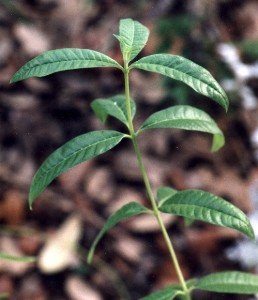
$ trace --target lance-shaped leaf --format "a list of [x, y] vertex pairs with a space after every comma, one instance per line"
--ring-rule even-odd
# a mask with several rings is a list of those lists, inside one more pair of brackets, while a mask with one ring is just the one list
[[150, 211], [149, 210], [140, 204], [136, 202], [131, 202], [125, 205], [117, 211], [112, 214], [107, 220], [104, 226], [99, 233], [92, 244], [88, 254], [87, 261], [89, 263], [91, 263], [93, 258], [94, 253], [97, 245], [101, 239], [105, 234], [108, 231], [117, 224], [121, 221], [123, 221], [133, 216], [144, 213], [148, 213]]
[[27, 63], [18, 70], [14, 75], [11, 80], [11, 82], [15, 82], [26, 79], [32, 77], [41, 77], [46, 76], [50, 74], [62, 71], [69, 70], [85, 68], [108, 67], [114, 67], [122, 69], [122, 67], [114, 60], [106, 55], [92, 50], [84, 49], [68, 48], [63, 49], [50, 50], [36, 57]]
[[226, 227], [232, 228], [237, 230], [247, 235], [252, 239], [254, 239], [254, 233], [252, 228], [248, 219], [243, 212], [232, 204], [219, 197], [214, 195], [210, 193], [199, 190], [187, 190], [178, 192], [165, 201], [160, 207], [159, 205], [159, 210], [166, 213], [171, 213], [192, 219], [199, 220], [213, 224]]
[[144, 297], [139, 300], [170, 300], [174, 299], [179, 295], [183, 295], [185, 294], [181, 291], [177, 289], [176, 290], [174, 286], [168, 286], [158, 291], [151, 293], [151, 294]]
[[139, 60], [132, 64], [130, 68], [136, 68], [148, 71], [155, 72], [159, 73], [177, 80], [181, 81], [185, 83], [191, 87], [199, 93], [211, 98], [222, 106], [227, 110], [228, 106], [228, 100], [227, 96], [224, 91], [213, 77], [207, 70], [191, 61], [187, 59], [180, 56], [168, 54], [155, 54], [143, 58]]
[[140, 130], [159, 128], [174, 128], [181, 129], [198, 131], [210, 133], [214, 135], [212, 149], [212, 151], [216, 151], [224, 145], [224, 137], [222, 132], [217, 125], [213, 119], [205, 112], [199, 109], [186, 105], [178, 105], [165, 109], [155, 113], [145, 120], [143, 124], [140, 129]]
[[103, 130], [101, 131], [95, 131], [81, 135], [71, 140], [55, 151], [46, 159], [37, 172], [34, 177], [31, 186], [29, 196], [29, 202], [31, 206], [36, 197], [51, 183], [53, 179], [62, 173], [75, 166], [80, 163], [95, 157], [109, 150], [118, 144], [125, 136], [124, 134], [116, 131]]
[[[127, 126], [128, 126], [127, 116], [126, 103], [125, 96], [121, 95], [116, 96], [105, 99], [98, 99], [94, 100], [91, 104], [91, 106], [97, 117], [104, 123], [106, 122], [108, 116], [110, 115], [119, 120]], [[131, 114], [133, 118], [134, 116], [136, 111], [136, 107], [135, 102], [131, 100]]]
[[178, 192], [178, 191], [170, 187], [165, 186], [163, 187], [158, 188], [157, 192], [157, 196], [158, 204], [160, 207], [165, 201]]
[[256, 275], [246, 273], [242, 272], [235, 271], [229, 272], [222, 272], [211, 274], [200, 279], [195, 287], [195, 288], [207, 291], [223, 293], [246, 294], [254, 294], [258, 293], [258, 276]]
[[144, 47], [147, 42], [149, 34], [149, 29], [144, 26], [140, 23], [131, 19], [127, 18], [129, 19], [124, 19], [120, 21], [119, 31], [119, 35], [115, 35], [115, 37], [119, 40], [120, 44], [120, 47], [123, 54], [124, 60], [125, 58], [128, 62], [135, 58]]
[[[161, 206], [167, 200], [172, 196], [176, 194], [178, 191], [172, 188], [168, 187], [160, 187], [159, 189], [158, 187], [157, 194], [158, 206]], [[195, 221], [189, 218], [184, 217], [184, 221], [186, 226], [190, 226]]]
[[36, 261], [36, 257], [28, 256], [16, 256], [8, 254], [4, 252], [0, 252], [0, 260], [7, 260], [17, 262], [34, 262]]

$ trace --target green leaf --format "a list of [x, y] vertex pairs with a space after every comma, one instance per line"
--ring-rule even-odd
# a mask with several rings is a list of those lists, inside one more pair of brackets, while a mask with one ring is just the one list
[[33, 202], [38, 196], [52, 181], [57, 176], [80, 163], [95, 157], [109, 150], [118, 144], [126, 135], [122, 133], [115, 131], [105, 130], [100, 131], [95, 131], [81, 135], [69, 141], [61, 147], [55, 151], [46, 159], [37, 172], [34, 177], [31, 186], [29, 196], [29, 202], [31, 207]]
[[[128, 126], [125, 96], [121, 95], [116, 96], [105, 99], [98, 99], [94, 100], [91, 104], [91, 106], [97, 117], [104, 123], [105, 123], [108, 116], [110, 115], [119, 120], [127, 126]], [[133, 118], [136, 112], [136, 107], [135, 102], [131, 100], [131, 113]]]
[[183, 295], [185, 294], [181, 291], [176, 289], [175, 288], [172, 284], [172, 286], [168, 286], [162, 289], [144, 297], [139, 300], [170, 300], [174, 299], [179, 295]]
[[216, 136], [213, 140], [212, 150], [214, 151], [220, 149], [224, 144], [224, 137], [222, 132], [219, 128], [215, 122], [208, 114], [203, 111], [193, 107], [186, 105], [177, 105], [172, 107], [171, 107], [155, 113], [145, 120], [143, 124], [140, 129], [140, 131], [143, 130], [157, 128], [173, 128], [189, 130], [193, 130], [210, 133]]
[[[168, 187], [161, 187], [159, 188], [158, 188], [157, 192], [158, 206], [162, 206], [162, 204], [172, 196], [175, 195], [178, 191], [172, 188]], [[193, 224], [194, 220], [190, 218], [186, 218], [185, 216], [184, 220], [185, 226], [189, 226]]]
[[227, 110], [228, 106], [228, 100], [227, 96], [224, 91], [213, 77], [207, 70], [191, 61], [180, 56], [168, 54], [155, 54], [143, 58], [139, 60], [132, 64], [130, 68], [136, 68], [148, 71], [160, 73], [161, 74], [183, 82], [191, 87], [199, 93], [209, 97], [217, 102]]
[[8, 254], [4, 252], [0, 252], [0, 260], [3, 259], [1, 260], [6, 260], [18, 262], [35, 262], [36, 260], [36, 258], [31, 256], [15, 256]]
[[197, 220], [205, 221], [206, 222], [217, 225], [231, 228], [235, 229], [247, 235], [252, 239], [254, 239], [254, 233], [252, 228], [248, 219], [242, 211], [230, 203], [221, 198], [210, 193], [199, 190], [186, 190], [184, 191], [178, 192], [165, 201], [159, 208], [160, 211], [167, 213], [172, 213], [181, 216]]
[[124, 59], [128, 62], [129, 62], [137, 56], [142, 49], [143, 49], [147, 42], [149, 34], [149, 29], [144, 26], [140, 23], [131, 19], [127, 18], [129, 19], [124, 19], [120, 21], [119, 32], [119, 36], [115, 35], [115, 37], [119, 40], [120, 44], [121, 51], [122, 51]]
[[140, 204], [136, 202], [131, 202], [125, 205], [117, 211], [112, 214], [107, 220], [104, 226], [99, 233], [92, 244], [88, 254], [87, 261], [90, 264], [92, 261], [95, 250], [97, 245], [106, 232], [108, 231], [117, 224], [121, 221], [123, 221], [133, 216], [140, 214], [149, 212], [149, 210]]
[[242, 272], [232, 271], [233, 272], [227, 271], [229, 272], [222, 272], [211, 274], [200, 279], [197, 283], [195, 288], [207, 291], [223, 293], [246, 294], [254, 294], [258, 293], [258, 276], [251, 274]]
[[68, 48], [60, 49], [48, 51], [36, 57], [27, 63], [17, 71], [11, 79], [11, 83], [26, 79], [32, 77], [42, 77], [54, 73], [67, 70], [79, 69], [84, 68], [107, 67], [115, 67], [120, 69], [124, 69], [116, 61], [106, 55], [92, 50], [84, 49]]
[[166, 187], [162, 187], [158, 188], [157, 192], [157, 196], [158, 204], [160, 207], [165, 201], [178, 192], [178, 191], [170, 187], [164, 186]]

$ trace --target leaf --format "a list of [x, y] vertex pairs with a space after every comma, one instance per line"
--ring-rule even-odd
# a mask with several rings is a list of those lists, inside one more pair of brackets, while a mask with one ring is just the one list
[[199, 93], [209, 97], [218, 103], [227, 110], [228, 106], [228, 100], [227, 96], [224, 91], [213, 77], [207, 70], [191, 61], [187, 59], [180, 56], [168, 54], [156, 54], [142, 58], [131, 65], [130, 68], [136, 68], [152, 72], [156, 72], [174, 79], [181, 81], [185, 83], [191, 87]]
[[51, 274], [60, 272], [66, 269], [71, 266], [74, 262], [76, 257], [76, 248], [78, 248], [79, 240], [82, 234], [82, 223], [81, 219], [78, 214], [74, 214], [69, 216], [56, 232], [47, 237], [44, 245], [40, 251], [38, 259], [38, 267], [41, 272], [47, 274]]
[[31, 207], [34, 201], [38, 196], [52, 181], [57, 176], [80, 163], [95, 157], [109, 150], [118, 144], [126, 135], [116, 131], [103, 130], [101, 131], [95, 131], [81, 135], [69, 141], [55, 151], [46, 159], [37, 172], [34, 177], [31, 186], [29, 196], [29, 202]]
[[106, 55], [93, 50], [72, 48], [64, 48], [55, 50], [47, 51], [28, 62], [17, 71], [11, 79], [11, 83], [26, 79], [32, 77], [42, 77], [54, 73], [67, 70], [79, 69], [84, 68], [107, 67], [115, 67], [121, 69], [123, 68], [114, 60]]
[[233, 272], [227, 271], [229, 272], [222, 272], [211, 274], [202, 278], [197, 282], [196, 289], [214, 292], [224, 293], [245, 294], [254, 294], [258, 293], [258, 276], [252, 274], [241, 272], [235, 271], [231, 271]]
[[19, 262], [34, 262], [36, 261], [36, 257], [28, 256], [15, 256], [8, 254], [4, 252], [0, 252], [0, 259], [12, 261]]
[[140, 23], [131, 19], [127, 18], [129, 19], [124, 19], [120, 21], [119, 32], [119, 36], [115, 35], [115, 37], [119, 40], [120, 44], [121, 51], [123, 54], [124, 59], [128, 62], [129, 62], [135, 58], [144, 47], [146, 44], [148, 39], [149, 33], [149, 32], [148, 28], [144, 26]]
[[225, 143], [225, 138], [223, 134], [214, 134], [213, 137], [212, 145], [211, 150], [213, 152], [215, 152], [219, 150]]
[[[160, 187], [157, 191], [158, 206], [160, 206], [167, 200], [172, 196], [176, 194], [178, 191], [172, 188], [168, 187]], [[195, 221], [190, 218], [186, 218], [185, 216], [184, 220], [185, 226], [190, 226]]]
[[165, 186], [166, 187], [162, 187], [158, 188], [157, 193], [158, 205], [161, 206], [165, 201], [178, 192], [178, 191], [172, 188]]
[[235, 229], [247, 235], [252, 239], [254, 239], [254, 233], [252, 228], [248, 219], [242, 211], [230, 203], [221, 198], [210, 193], [199, 190], [186, 190], [184, 191], [178, 192], [165, 201], [159, 208], [160, 211], [167, 213], [172, 213], [181, 216], [197, 220], [205, 221], [206, 222], [217, 225], [231, 228]]
[[[116, 96], [105, 99], [98, 99], [94, 100], [91, 104], [91, 106], [97, 117], [104, 123], [105, 123], [108, 116], [109, 115], [119, 120], [127, 126], [128, 126], [125, 96], [121, 95]], [[136, 111], [136, 107], [135, 102], [131, 100], [131, 112], [133, 118], [134, 116]]]
[[177, 298], [175, 297], [179, 295], [183, 295], [185, 294], [181, 291], [174, 288], [176, 287], [172, 286], [168, 286], [164, 288], [151, 294], [144, 297], [139, 300], [171, 300]]
[[107, 220], [104, 226], [99, 233], [92, 244], [88, 254], [87, 261], [90, 264], [92, 261], [95, 250], [97, 245], [106, 232], [108, 231], [118, 223], [131, 217], [136, 215], [149, 212], [149, 210], [140, 204], [136, 202], [130, 202], [111, 215]]
[[193, 130], [210, 133], [216, 136], [213, 140], [212, 150], [214, 151], [220, 149], [224, 144], [224, 137], [222, 132], [217, 125], [213, 119], [205, 112], [196, 108], [186, 105], [177, 105], [172, 107], [162, 110], [153, 114], [145, 120], [140, 129], [140, 131], [143, 130], [157, 128], [173, 128], [189, 130]]

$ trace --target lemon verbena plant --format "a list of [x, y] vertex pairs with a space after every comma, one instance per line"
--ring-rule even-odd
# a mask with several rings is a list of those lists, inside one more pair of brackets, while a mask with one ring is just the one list
[[91, 107], [98, 118], [104, 123], [110, 115], [123, 123], [127, 129], [126, 133], [112, 130], [102, 130], [85, 133], [69, 141], [52, 153], [43, 163], [33, 178], [29, 194], [29, 203], [31, 208], [34, 201], [57, 176], [80, 163], [93, 158], [115, 147], [124, 139], [129, 139], [132, 143], [148, 198], [150, 202], [150, 207], [146, 207], [139, 203], [133, 202], [126, 204], [108, 218], [104, 226], [95, 239], [88, 254], [88, 263], [91, 263], [96, 246], [105, 233], [121, 221], [140, 214], [151, 214], [156, 218], [178, 277], [179, 285], [171, 285], [142, 298], [146, 300], [157, 299], [191, 299], [192, 293], [195, 289], [221, 293], [250, 294], [258, 293], [258, 276], [242, 272], [234, 272], [230, 271], [211, 274], [199, 279], [186, 281], [181, 270], [173, 245], [162, 219], [162, 213], [178, 215], [188, 220], [199, 220], [220, 226], [232, 228], [254, 239], [254, 232], [246, 215], [239, 209], [222, 198], [202, 190], [188, 190], [178, 191], [170, 187], [160, 187], [154, 196], [145, 167], [138, 141], [144, 131], [157, 128], [165, 128], [191, 130], [208, 133], [213, 136], [211, 151], [216, 151], [224, 145], [224, 135], [216, 123], [206, 112], [188, 105], [176, 105], [157, 112], [148, 117], [139, 128], [135, 128], [133, 121], [136, 111], [136, 105], [130, 95], [130, 73], [135, 69], [158, 73], [183, 82], [192, 88], [197, 92], [210, 98], [227, 110], [228, 106], [228, 99], [225, 93], [218, 83], [207, 70], [191, 61], [180, 56], [168, 54], [158, 54], [147, 56], [135, 61], [136, 57], [146, 44], [150, 31], [140, 23], [131, 19], [122, 19], [120, 23], [118, 35], [114, 35], [119, 42], [123, 58], [123, 65], [104, 54], [92, 50], [69, 48], [48, 51], [31, 60], [18, 70], [10, 81], [15, 82], [35, 76], [40, 77], [61, 71], [85, 68], [110, 67], [119, 69], [124, 79], [124, 95], [118, 95], [105, 99], [98, 99], [92, 102]]

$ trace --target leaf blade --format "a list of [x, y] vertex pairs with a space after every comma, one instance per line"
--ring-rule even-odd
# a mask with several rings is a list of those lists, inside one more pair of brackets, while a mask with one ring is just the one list
[[57, 72], [78, 69], [84, 68], [107, 67], [115, 67], [121, 69], [123, 68], [114, 60], [106, 55], [99, 52], [93, 50], [73, 48], [65, 48], [63, 49], [51, 50], [43, 53], [29, 61], [16, 72], [13, 76], [10, 82], [12, 83], [32, 77], [41, 77], [49, 75]]
[[112, 214], [107, 220], [104, 226], [96, 237], [92, 244], [87, 257], [87, 262], [90, 264], [93, 258], [94, 253], [97, 245], [106, 232], [116, 225], [116, 224], [133, 216], [144, 213], [147, 213], [149, 210], [140, 204], [136, 202], [131, 202], [125, 205], [117, 211]]
[[223, 146], [225, 141], [224, 136], [222, 132], [219, 128], [214, 120], [205, 112], [201, 110], [191, 106], [187, 105], [177, 105], [172, 107], [159, 111], [153, 114], [145, 120], [140, 129], [141, 130], [160, 128], [172, 128], [188, 130], [193, 130], [212, 134], [217, 137], [213, 139], [212, 151], [217, 151]]
[[147, 71], [156, 72], [169, 77], [183, 82], [188, 85], [192, 88], [199, 93], [211, 98], [218, 103], [227, 110], [228, 106], [228, 100], [227, 96], [224, 91], [213, 77], [207, 70], [191, 61], [187, 59], [180, 56], [168, 54], [155, 54], [143, 58], [137, 61], [131, 65], [131, 68], [135, 68], [140, 69]]
[[124, 19], [120, 21], [119, 30], [119, 36], [116, 36], [118, 39], [120, 43], [120, 47], [124, 57], [129, 62], [137, 56], [147, 43], [149, 32], [148, 28], [143, 25], [137, 21], [131, 20], [133, 19], [127, 18], [129, 19]]
[[125, 134], [116, 131], [108, 130], [102, 130], [98, 131], [93, 131], [79, 136], [69, 141], [59, 148], [52, 153], [42, 164], [33, 178], [29, 194], [29, 203], [31, 207], [33, 202], [37, 198], [40, 193], [51, 183], [53, 179], [60, 175], [60, 174], [82, 162], [88, 160], [97, 156], [111, 149], [119, 143], [125, 136]]
[[210, 193], [199, 190], [186, 190], [184, 191], [178, 192], [165, 201], [159, 208], [160, 211], [167, 213], [172, 213], [180, 216], [185, 217], [192, 219], [199, 220], [210, 223], [215, 225], [227, 227], [232, 228], [247, 235], [252, 239], [254, 239], [254, 233], [252, 228], [248, 219], [243, 212], [232, 204], [219, 197], [214, 195]]
[[208, 275], [200, 279], [196, 284], [195, 288], [207, 291], [223, 293], [246, 294], [253, 294], [258, 293], [258, 276], [253, 274], [235, 271], [230, 271], [226, 272], [220, 272]]
[[171, 300], [176, 298], [176, 296], [181, 295], [183, 295], [183, 292], [179, 290], [175, 289], [175, 287], [173, 286], [168, 286], [158, 291], [152, 293], [140, 299], [141, 300], [158, 300], [156, 299], [163, 300]]
[[[100, 120], [101, 122], [105, 123], [108, 116], [110, 115], [119, 120], [127, 126], [128, 126], [127, 116], [126, 103], [125, 96], [123, 95], [119, 95], [105, 99], [98, 99], [94, 100], [91, 104], [91, 107], [96, 115]], [[132, 119], [135, 115], [136, 111], [136, 107], [135, 103], [132, 99], [131, 102], [131, 111]]]

